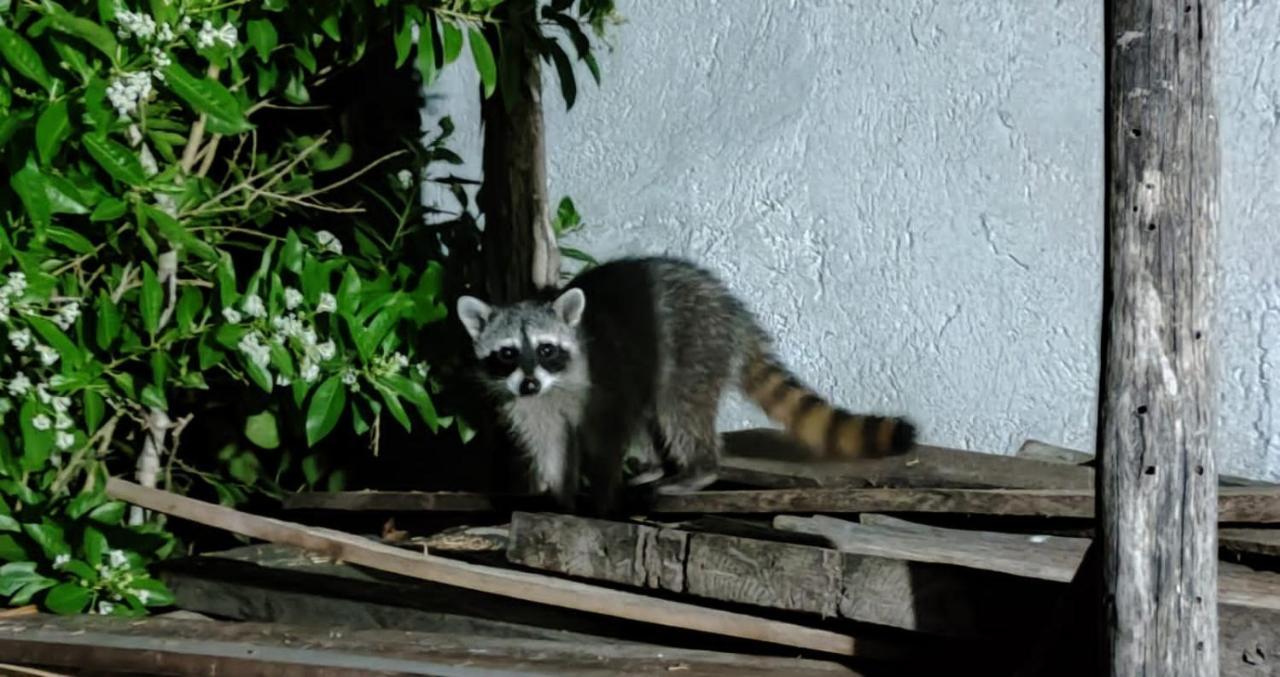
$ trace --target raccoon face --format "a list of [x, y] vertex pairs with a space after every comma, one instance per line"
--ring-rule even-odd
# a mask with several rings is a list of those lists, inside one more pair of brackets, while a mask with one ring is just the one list
[[523, 302], [505, 306], [491, 306], [473, 297], [463, 296], [457, 302], [457, 315], [472, 338], [476, 356], [481, 362], [483, 375], [492, 389], [506, 396], [531, 397], [550, 391], [573, 376], [575, 361], [580, 355], [577, 329], [585, 307], [585, 294], [577, 288], [566, 291], [551, 303]]

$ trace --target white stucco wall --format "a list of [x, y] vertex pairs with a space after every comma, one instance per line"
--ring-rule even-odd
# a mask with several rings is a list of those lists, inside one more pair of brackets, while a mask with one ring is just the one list
[[[898, 0], [724, 0], [698, 3], [619, 3], [628, 22], [613, 32], [614, 51], [600, 56], [604, 82], [598, 89], [583, 71], [578, 104], [566, 114], [553, 73], [547, 73], [546, 111], [551, 195], [572, 195], [589, 226], [568, 243], [602, 257], [659, 252], [689, 256], [719, 271], [777, 335], [780, 352], [801, 376], [849, 408], [908, 413], [919, 421], [924, 442], [1010, 454], [1028, 437], [1088, 450], [1093, 445], [1098, 361], [1102, 227], [1102, 3], [1080, 0], [1052, 3]], [[1280, 278], [1276, 142], [1280, 84], [1275, 28], [1280, 25], [1278, 2], [1227, 2], [1222, 41], [1223, 220], [1222, 417], [1217, 435], [1224, 472], [1280, 480]], [[474, 75], [465, 67], [447, 70], [423, 116], [454, 115], [464, 156], [475, 159], [457, 172], [478, 177], [479, 138]], [[724, 428], [767, 424], [736, 396], [721, 415]], [[427, 200], [448, 200], [428, 187]]]

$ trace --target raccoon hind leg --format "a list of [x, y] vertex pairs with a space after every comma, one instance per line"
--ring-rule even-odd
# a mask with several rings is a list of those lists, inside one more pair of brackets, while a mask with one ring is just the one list
[[704, 383], [697, 393], [686, 393], [658, 411], [658, 425], [665, 443], [662, 449], [667, 475], [654, 487], [657, 494], [689, 493], [701, 489], [716, 481], [722, 445], [722, 440], [715, 427], [720, 391], [717, 383]]

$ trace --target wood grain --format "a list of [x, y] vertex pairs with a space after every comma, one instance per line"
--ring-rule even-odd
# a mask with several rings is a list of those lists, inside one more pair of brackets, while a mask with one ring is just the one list
[[535, 574], [477, 565], [408, 551], [329, 529], [314, 528], [256, 515], [146, 487], [116, 478], [109, 478], [106, 489], [110, 496], [154, 511], [270, 542], [289, 544], [344, 561], [395, 574], [550, 605], [668, 626], [844, 655], [874, 654], [880, 646], [835, 632], [594, 586]]
[[1111, 675], [1216, 675], [1219, 669], [1216, 522], [1221, 519], [1216, 466], [1209, 445], [1215, 400], [1210, 373], [1219, 162], [1213, 71], [1219, 7], [1217, 0], [1116, 0], [1108, 4], [1106, 157], [1107, 177], [1104, 280], [1104, 321], [1100, 399], [1098, 473], [1104, 638], [1103, 661]]

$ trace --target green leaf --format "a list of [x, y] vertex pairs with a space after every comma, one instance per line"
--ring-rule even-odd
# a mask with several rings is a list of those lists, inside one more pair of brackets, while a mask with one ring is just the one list
[[70, 128], [67, 100], [61, 99], [52, 103], [43, 111], [38, 119], [36, 129], [36, 146], [42, 164], [48, 165], [56, 155], [64, 140], [69, 136]]
[[84, 562], [79, 560], [70, 560], [64, 564], [60, 569], [66, 573], [69, 573], [84, 581], [92, 583], [99, 580], [99, 575]]
[[308, 486], [313, 486], [318, 480], [321, 474], [320, 463], [317, 455], [312, 455], [303, 459], [301, 466], [305, 480]]
[[72, 366], [79, 366], [82, 362], [82, 354], [73, 341], [55, 325], [50, 321], [41, 317], [33, 316], [27, 316], [27, 320], [31, 328], [53, 348], [66, 363]]
[[254, 383], [265, 392], [269, 393], [272, 392], [273, 386], [271, 375], [265, 369], [246, 357], [244, 361], [245, 371]]
[[9, 562], [17, 562], [29, 559], [30, 555], [14, 537], [7, 534], [0, 534], [0, 561]]
[[229, 254], [224, 252], [221, 256], [216, 271], [220, 300], [223, 308], [232, 308], [239, 297], [236, 285], [236, 279], [234, 266]]
[[34, 47], [24, 37], [5, 26], [0, 26], [0, 53], [15, 71], [39, 85], [46, 90], [52, 90], [53, 81]]
[[87, 588], [74, 583], [62, 583], [52, 588], [45, 597], [45, 606], [56, 613], [67, 615], [80, 613], [89, 605], [93, 593]]
[[149, 384], [142, 389], [140, 399], [143, 404], [152, 407], [160, 409], [168, 409], [167, 402], [162, 388], [157, 384]]
[[14, 561], [0, 567], [0, 597], [6, 597], [12, 595], [24, 586], [49, 580], [51, 584], [57, 582], [51, 580], [36, 572], [36, 563], [29, 561]]
[[47, 175], [44, 182], [46, 195], [49, 201], [52, 214], [88, 214], [90, 210], [85, 201], [85, 196], [68, 180], [56, 175]]
[[345, 271], [336, 296], [338, 314], [342, 316], [351, 316], [356, 312], [359, 306], [359, 296], [361, 289], [361, 281], [353, 266], [348, 266]]
[[484, 98], [488, 98], [492, 95], [496, 87], [497, 79], [497, 69], [492, 50], [481, 32], [471, 27], [468, 31], [468, 39], [475, 64], [483, 85]]
[[105, 403], [103, 397], [97, 392], [93, 390], [85, 390], [82, 395], [86, 432], [90, 434], [96, 432], [104, 417], [105, 413]]
[[446, 65], [453, 63], [461, 53], [463, 42], [463, 36], [461, 30], [456, 26], [448, 21], [440, 21], [441, 33], [441, 39], [443, 55], [443, 63]]
[[185, 251], [189, 251], [201, 258], [210, 261], [218, 260], [218, 253], [213, 247], [190, 233], [178, 220], [162, 210], [145, 204], [140, 206], [141, 210], [156, 227], [162, 236], [167, 240]]
[[118, 501], [111, 501], [95, 508], [88, 515], [89, 519], [107, 525], [115, 525], [119, 524], [125, 513], [125, 503]]
[[341, 31], [338, 14], [328, 14], [321, 22], [321, 28], [331, 39], [337, 42], [341, 42]]
[[399, 30], [394, 34], [394, 45], [396, 53], [396, 58], [395, 67], [398, 69], [404, 64], [408, 57], [413, 44], [412, 35], [412, 28], [414, 23], [406, 17], [401, 23]]
[[96, 304], [97, 308], [97, 319], [95, 331], [95, 337], [98, 347], [105, 350], [110, 346], [119, 334], [121, 325], [121, 317], [116, 304], [105, 290], [100, 290]]
[[175, 598], [172, 592], [167, 588], [163, 582], [150, 577], [137, 579], [133, 582], [131, 587], [136, 591], [147, 593], [147, 598], [144, 604], [149, 607], [154, 606], [168, 606], [174, 603]]
[[175, 61], [164, 68], [164, 82], [171, 91], [198, 112], [208, 116], [209, 129], [216, 133], [231, 135], [249, 131], [254, 127], [246, 119], [239, 103], [233, 94], [217, 81], [207, 78], [197, 79], [184, 69]]
[[96, 566], [102, 563], [103, 557], [109, 549], [108, 541], [101, 531], [91, 526], [87, 526], [84, 530], [83, 541], [83, 550], [85, 557], [89, 564]]
[[189, 333], [193, 326], [196, 315], [203, 305], [203, 295], [198, 288], [191, 286], [184, 286], [175, 309], [175, 318], [180, 331], [184, 333]]
[[19, 522], [10, 515], [0, 515], [0, 531], [16, 532], [20, 534], [21, 528]]
[[430, 396], [422, 385], [406, 377], [394, 374], [379, 377], [381, 383], [415, 405], [430, 404]]
[[164, 290], [154, 271], [148, 263], [142, 262], [142, 282], [140, 308], [145, 330], [153, 337], [157, 331], [163, 302]]
[[249, 44], [253, 46], [260, 61], [267, 62], [271, 52], [276, 46], [278, 42], [278, 36], [275, 28], [269, 19], [255, 19], [247, 22], [247, 35]]
[[552, 59], [555, 65], [562, 92], [566, 105], [566, 110], [571, 110], [576, 100], [577, 88], [572, 66], [567, 56], [555, 43], [551, 43], [550, 51]]
[[433, 37], [434, 31], [431, 27], [434, 23], [434, 15], [429, 15], [429, 25], [420, 31], [418, 43], [418, 66], [422, 79], [423, 86], [428, 87], [433, 84], [438, 73], [437, 60]]
[[27, 536], [37, 543], [49, 559], [53, 559], [62, 554], [69, 554], [70, 548], [65, 540], [62, 528], [53, 524], [24, 524], [23, 529]]
[[137, 155], [124, 146], [100, 134], [82, 136], [81, 141], [89, 155], [112, 177], [128, 185], [138, 186], [146, 183], [146, 176]]
[[56, 579], [46, 578], [42, 578], [40, 580], [34, 581], [25, 585], [10, 598], [9, 603], [12, 606], [22, 606], [28, 604], [34, 596], [36, 594], [57, 584]]
[[329, 434], [336, 424], [346, 404], [346, 393], [339, 376], [335, 375], [324, 381], [313, 394], [308, 408], [305, 425], [308, 446], [313, 446]]
[[45, 430], [37, 430], [32, 423], [33, 418], [42, 414], [34, 399], [29, 399], [23, 405], [20, 411], [20, 426], [23, 442], [23, 452], [21, 458], [21, 464], [24, 469], [30, 471], [43, 469], [53, 447], [54, 435], [52, 428]]
[[47, 230], [47, 235], [50, 240], [78, 254], [92, 254], [96, 249], [88, 239], [76, 232], [70, 229], [58, 226], [50, 226]]
[[280, 441], [276, 418], [269, 410], [246, 418], [244, 431], [247, 438], [254, 444], [264, 449], [275, 449], [279, 447]]
[[318, 67], [318, 64], [314, 55], [307, 49], [295, 46], [293, 52], [296, 61], [305, 68], [308, 72], [315, 73]]
[[[111, 63], [115, 63], [115, 57], [118, 45], [115, 37], [112, 32], [97, 22], [74, 15], [52, 4], [55, 9], [50, 14], [55, 29], [70, 35], [81, 38], [104, 54]], [[46, 4], [46, 9], [52, 5]]]
[[382, 397], [392, 415], [401, 425], [407, 431], [411, 431], [411, 422], [398, 397], [395, 393], [385, 386], [380, 383], [375, 383], [375, 388]]
[[123, 216], [127, 211], [127, 206], [125, 202], [113, 197], [108, 197], [99, 203], [90, 216], [90, 220], [94, 222], [109, 221], [113, 221]]
[[45, 177], [31, 164], [29, 163], [10, 177], [10, 185], [21, 200], [25, 208], [28, 218], [35, 227], [37, 234], [41, 232], [50, 224], [52, 209], [48, 196]]

